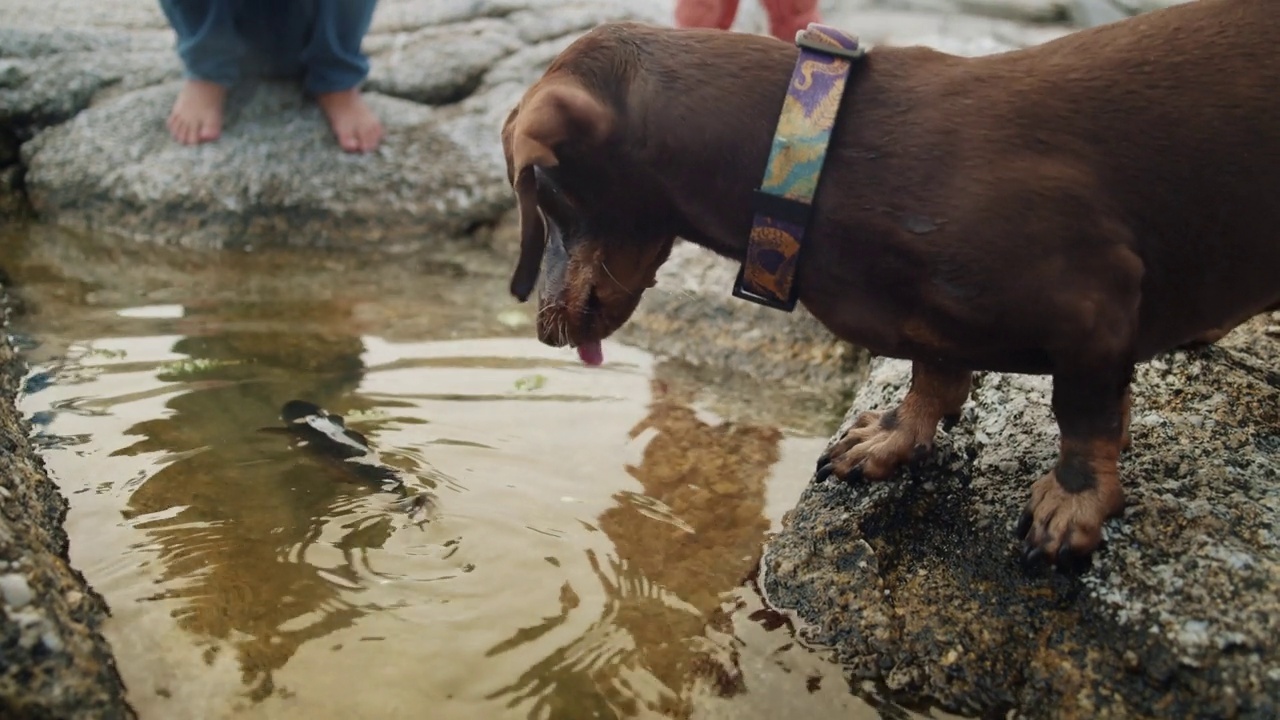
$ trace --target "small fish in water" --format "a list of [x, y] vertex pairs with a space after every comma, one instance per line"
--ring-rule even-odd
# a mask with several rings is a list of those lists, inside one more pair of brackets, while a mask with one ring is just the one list
[[394, 506], [412, 516], [424, 514], [433, 502], [433, 496], [427, 492], [412, 493], [399, 473], [382, 462], [364, 435], [346, 427], [342, 416], [331, 413], [315, 404], [301, 400], [290, 400], [283, 405], [280, 416], [286, 428], [268, 428], [264, 430], [287, 433], [300, 441], [300, 445], [319, 455], [339, 461], [362, 480], [380, 487], [384, 491], [395, 492], [403, 496]]

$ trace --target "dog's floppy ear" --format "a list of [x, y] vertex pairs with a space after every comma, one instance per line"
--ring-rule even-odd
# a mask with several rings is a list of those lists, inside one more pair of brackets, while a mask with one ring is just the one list
[[598, 144], [608, 136], [613, 126], [613, 114], [603, 103], [575, 81], [566, 79], [537, 86], [508, 117], [504, 125], [502, 137], [509, 179], [515, 190], [519, 209], [521, 241], [520, 256], [510, 284], [510, 292], [523, 303], [531, 293], [538, 276], [547, 236], [546, 222], [538, 205], [535, 167], [550, 168], [559, 164], [555, 149], [565, 141], [576, 141], [588, 145]]

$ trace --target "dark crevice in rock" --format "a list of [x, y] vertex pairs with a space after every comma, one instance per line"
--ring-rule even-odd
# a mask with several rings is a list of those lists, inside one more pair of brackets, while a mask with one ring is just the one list
[[25, 169], [20, 163], [0, 167], [0, 219], [17, 219], [30, 216], [33, 211], [26, 193], [25, 182]]

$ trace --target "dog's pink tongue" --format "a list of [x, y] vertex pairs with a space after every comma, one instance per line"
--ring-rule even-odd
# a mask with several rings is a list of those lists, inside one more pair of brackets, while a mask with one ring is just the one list
[[600, 340], [583, 343], [577, 347], [578, 355], [583, 363], [588, 366], [600, 366], [603, 362], [603, 354]]

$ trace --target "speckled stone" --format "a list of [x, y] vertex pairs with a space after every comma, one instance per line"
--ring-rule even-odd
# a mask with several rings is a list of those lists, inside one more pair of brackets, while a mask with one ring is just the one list
[[[1058, 436], [1049, 405], [1051, 387], [1047, 377], [981, 374], [958, 426], [941, 433], [933, 460], [886, 483], [856, 487], [830, 482], [810, 485], [765, 554], [762, 581], [772, 603], [797, 613], [807, 642], [832, 647], [855, 680], [874, 680], [905, 697], [937, 702], [952, 710], [992, 717], [1065, 718], [1195, 717], [1270, 718], [1280, 716], [1280, 370], [1280, 340], [1264, 332], [1269, 319], [1261, 316], [1205, 351], [1171, 353], [1138, 368], [1134, 389], [1132, 447], [1120, 465], [1128, 500], [1125, 514], [1105, 526], [1106, 545], [1080, 578], [1020, 569], [1013, 529], [1032, 482], [1052, 466]], [[910, 365], [876, 358], [846, 422], [863, 409], [888, 408], [906, 392]]]

